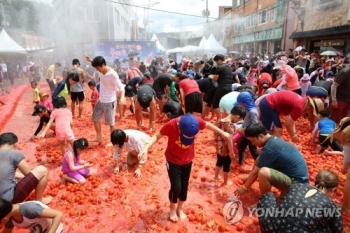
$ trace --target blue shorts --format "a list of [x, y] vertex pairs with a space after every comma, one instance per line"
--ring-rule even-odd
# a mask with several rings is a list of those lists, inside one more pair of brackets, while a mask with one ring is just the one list
[[282, 128], [282, 124], [281, 124], [278, 112], [274, 109], [269, 106], [266, 100], [266, 97], [264, 97], [260, 102], [259, 106], [260, 112], [260, 120], [267, 130], [272, 130], [274, 126], [279, 127], [277, 128]]
[[311, 97], [313, 98], [317, 97], [318, 98], [326, 99], [328, 96], [328, 91], [322, 87], [315, 86], [311, 86], [306, 93], [306, 95]]

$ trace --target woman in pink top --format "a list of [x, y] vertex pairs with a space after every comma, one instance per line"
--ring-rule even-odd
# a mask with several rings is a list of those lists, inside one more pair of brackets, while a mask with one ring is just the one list
[[62, 154], [63, 156], [67, 150], [66, 151], [66, 146], [67, 142], [69, 143], [71, 147], [72, 147], [74, 139], [74, 135], [72, 129], [72, 114], [70, 110], [67, 107], [66, 101], [64, 97], [63, 97], [58, 96], [54, 102], [54, 106], [56, 109], [52, 111], [51, 115], [50, 116], [50, 120], [46, 125], [44, 131], [40, 134], [39, 138], [44, 138], [47, 131], [50, 127], [54, 120], [55, 122], [55, 127], [56, 137], [60, 145], [60, 146]]
[[281, 84], [283, 88], [284, 89], [292, 91], [300, 95], [301, 95], [301, 90], [300, 85], [296, 71], [290, 66], [286, 64], [288, 63], [282, 58], [278, 61], [276, 65], [276, 68], [279, 69], [282, 75], [282, 80]]
[[179, 87], [180, 91], [181, 99], [182, 104], [185, 105], [185, 113], [194, 113], [192, 112], [202, 113], [202, 96], [197, 82], [180, 73], [177, 73], [174, 77], [174, 81], [178, 83], [179, 83]]

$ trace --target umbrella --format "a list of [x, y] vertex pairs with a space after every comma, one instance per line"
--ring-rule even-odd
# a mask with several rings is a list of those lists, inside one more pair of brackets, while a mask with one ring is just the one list
[[338, 54], [333, 51], [327, 51], [323, 52], [319, 55], [326, 56], [338, 56], [336, 55]]
[[339, 51], [334, 51], [337, 55], [342, 56], [343, 56], [343, 52]]
[[228, 54], [241, 54], [239, 52], [235, 51], [229, 51]]
[[135, 51], [130, 51], [128, 55], [128, 57], [132, 57], [140, 54], [139, 52]]
[[295, 50], [296, 52], [300, 52], [303, 48], [302, 46], [298, 46]]

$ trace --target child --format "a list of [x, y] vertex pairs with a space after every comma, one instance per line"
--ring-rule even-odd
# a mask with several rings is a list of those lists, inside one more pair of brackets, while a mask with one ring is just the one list
[[[36, 130], [34, 134], [33, 138], [37, 136], [42, 129], [44, 125], [45, 125], [49, 122], [51, 113], [52, 112], [51, 110], [47, 110], [44, 106], [40, 105], [36, 105], [34, 108], [34, 112], [33, 112], [32, 116], [38, 116], [40, 117], [40, 121], [39, 125]], [[55, 125], [56, 124], [52, 123], [50, 129], [52, 129], [54, 132], [55, 130]]]
[[[231, 153], [233, 150], [232, 145], [232, 141], [223, 139], [221, 135], [215, 132], [215, 137], [217, 142], [216, 147], [217, 159], [215, 171], [215, 180], [218, 180], [218, 176], [222, 167], [224, 175], [224, 180], [223, 185], [228, 185], [228, 174], [231, 162], [235, 156]], [[245, 110], [241, 107], [237, 106], [232, 108], [230, 115], [226, 117], [221, 119], [217, 122], [216, 126], [226, 132], [232, 135], [234, 131], [231, 127], [232, 123], [237, 123], [241, 119], [244, 114], [245, 116]]]
[[42, 203], [38, 201], [31, 201], [25, 202], [18, 204], [12, 204], [4, 199], [0, 198], [0, 221], [6, 225], [2, 232], [12, 232], [15, 226], [21, 228], [30, 230], [30, 232], [38, 232], [59, 233], [63, 232], [63, 224], [61, 223], [62, 213], [56, 210], [50, 208]]
[[53, 110], [50, 117], [50, 121], [47, 124], [44, 130], [40, 135], [39, 138], [44, 138], [47, 131], [51, 126], [54, 120], [55, 122], [55, 127], [56, 137], [60, 145], [60, 150], [61, 148], [62, 155], [64, 155], [66, 151], [66, 145], [67, 141], [72, 147], [73, 145], [74, 135], [72, 129], [72, 115], [71, 111], [67, 109], [67, 105], [66, 101], [64, 97], [59, 96], [54, 103], [55, 110]]
[[[336, 139], [333, 139], [331, 143], [331, 139], [326, 137], [334, 131], [336, 127], [336, 123], [333, 120], [329, 119], [329, 117], [330, 113], [328, 109], [325, 109], [319, 112], [319, 114], [321, 119], [316, 123], [314, 129], [312, 133], [312, 142], [317, 143], [318, 141], [319, 145], [316, 148], [315, 152], [317, 153], [321, 153], [330, 146], [335, 151], [342, 151], [343, 149], [342, 147]], [[318, 139], [317, 141], [316, 137], [318, 133]]]
[[81, 159], [80, 156], [88, 147], [88, 142], [85, 138], [81, 138], [79, 139], [74, 141], [73, 144], [72, 149], [65, 153], [62, 163], [62, 170], [64, 174], [63, 178], [67, 181], [72, 182], [70, 183], [82, 184], [86, 183], [86, 181], [85, 177], [87, 177], [90, 175], [90, 171], [88, 168], [92, 166], [90, 163]]
[[306, 73], [305, 73], [302, 78], [301, 77], [299, 84], [300, 82], [300, 87], [302, 92], [301, 96], [304, 97], [306, 97], [306, 94], [308, 90], [312, 85], [310, 80], [310, 76]]
[[233, 151], [235, 155], [238, 154], [238, 150], [237, 146], [239, 142], [243, 135], [241, 131], [242, 131], [244, 119], [246, 115], [246, 112], [237, 112], [239, 111], [235, 110], [234, 109], [235, 113], [232, 113], [233, 108], [231, 111], [231, 114], [240, 116], [240, 119], [236, 122], [234, 122], [234, 131], [232, 139], [233, 147]]
[[91, 95], [91, 99], [88, 99], [89, 102], [91, 102], [92, 108], [93, 110], [99, 98], [99, 93], [96, 88], [96, 84], [95, 81], [91, 80], [88, 82], [88, 86], [92, 92]]
[[40, 94], [40, 92], [36, 81], [32, 81], [31, 84], [31, 86], [33, 90], [33, 103], [38, 104], [40, 100], [39, 92]]
[[47, 93], [39, 93], [40, 98], [40, 102], [37, 104], [43, 106], [48, 110], [53, 110], [53, 106], [52, 102], [47, 98], [49, 98], [49, 94]]
[[248, 85], [249, 85], [253, 86], [255, 83], [255, 81], [257, 77], [257, 69], [253, 68], [255, 69], [251, 69], [251, 70], [247, 76], [247, 81]]

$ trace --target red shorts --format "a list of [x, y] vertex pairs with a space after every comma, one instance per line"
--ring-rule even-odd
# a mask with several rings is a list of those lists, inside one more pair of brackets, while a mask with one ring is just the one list
[[37, 186], [39, 182], [39, 180], [30, 172], [22, 179], [17, 183], [14, 191], [14, 195], [13, 199], [11, 203], [14, 204], [23, 202]]

